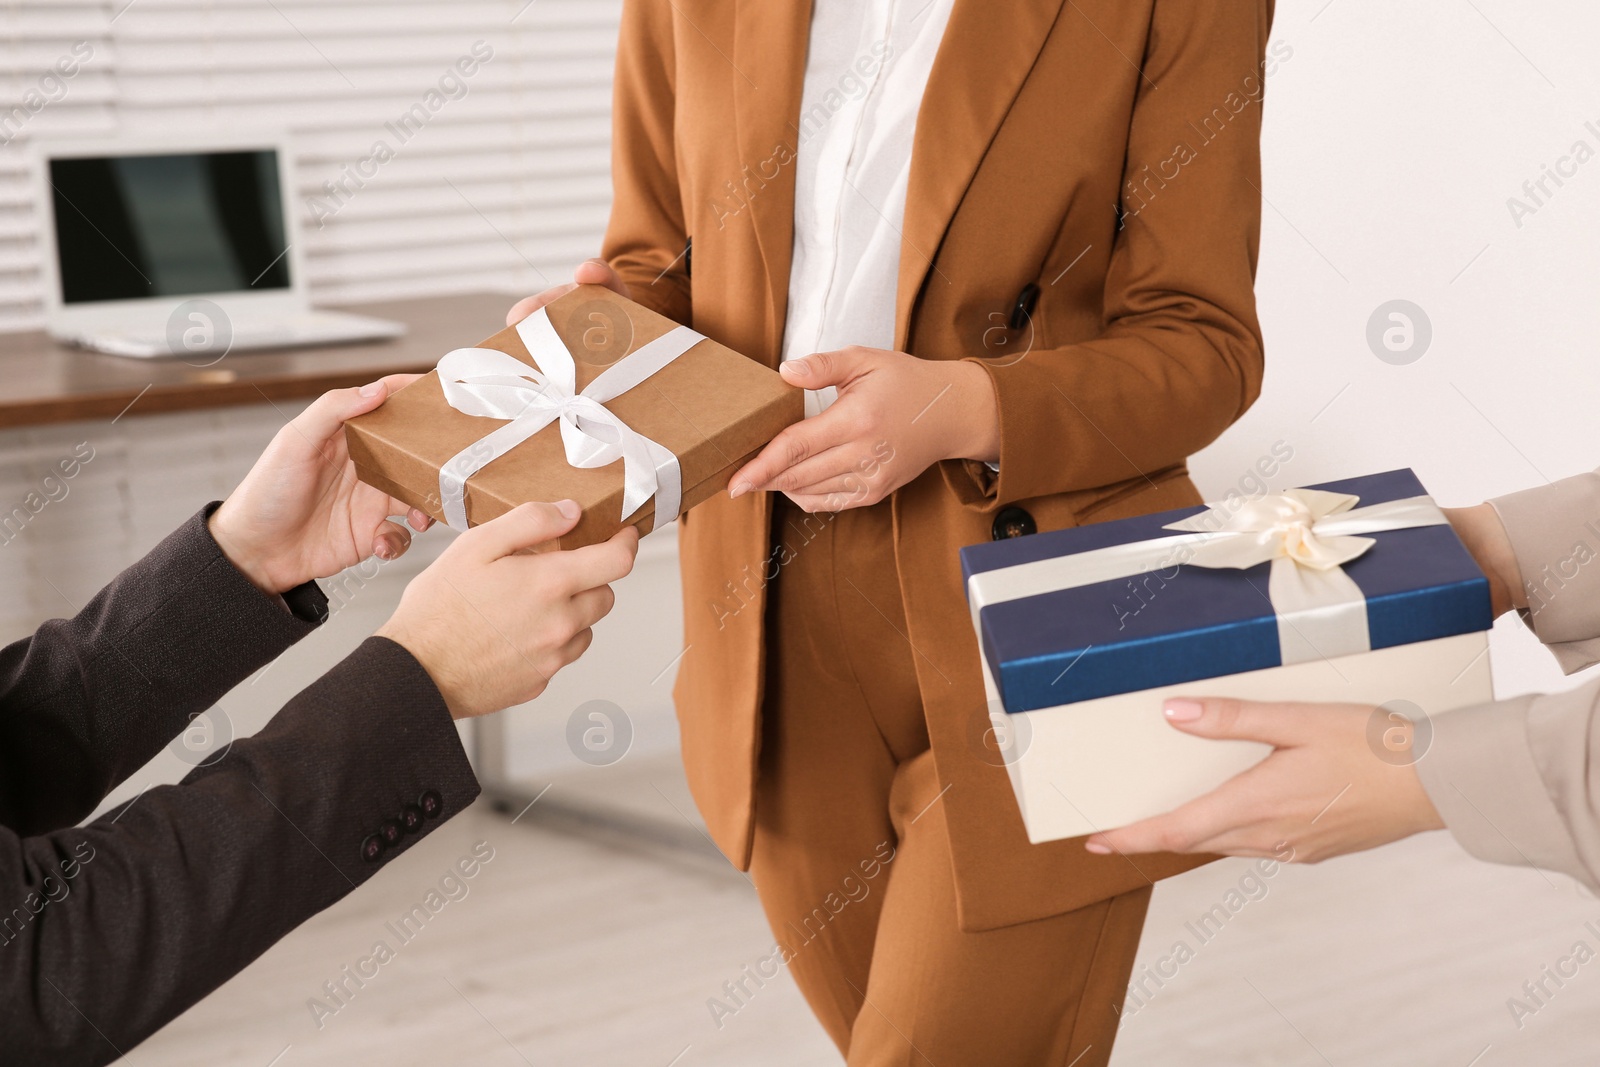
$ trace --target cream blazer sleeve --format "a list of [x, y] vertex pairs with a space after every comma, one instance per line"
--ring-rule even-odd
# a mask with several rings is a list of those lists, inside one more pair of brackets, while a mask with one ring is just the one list
[[[1433, 739], [1416, 766], [1425, 788], [1448, 828], [1468, 852], [1487, 861], [1534, 866], [1567, 873], [1600, 892], [1600, 683], [1599, 679], [1567, 693], [1521, 697], [1465, 709], [1432, 719]], [[1515, 550], [1530, 602], [1522, 617], [1570, 675], [1600, 661], [1600, 471], [1596, 471], [1492, 500]]]

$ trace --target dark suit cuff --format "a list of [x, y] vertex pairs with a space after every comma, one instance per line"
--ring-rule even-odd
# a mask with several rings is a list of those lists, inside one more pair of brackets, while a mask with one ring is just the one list
[[[345, 753], [340, 783], [327, 794], [339, 797], [338, 838], [327, 843], [329, 855], [353, 882], [363, 880], [444, 821], [466, 808], [479, 795], [480, 787], [454, 721], [435, 683], [409, 651], [387, 638], [372, 637], [293, 701], [293, 715], [280, 715], [260, 736], [271, 737], [278, 730], [312, 730], [321, 735], [316, 746], [325, 751]], [[320, 726], [313, 728], [305, 717], [307, 711]], [[416, 809], [422, 809], [422, 823], [416, 823]]]
[[328, 598], [315, 580], [310, 580], [282, 594], [282, 598], [290, 613], [296, 618], [313, 626], [318, 626], [327, 621], [330, 613]]
[[[224, 639], [235, 636], [269, 644], [272, 658], [316, 628], [328, 615], [326, 596], [313, 580], [274, 598], [256, 587], [228, 558], [210, 532], [209, 521], [222, 502], [212, 501], [151, 553], [152, 561], [165, 552], [172, 552], [171, 564], [194, 572], [195, 579], [184, 583], [180, 592], [182, 608], [208, 616], [207, 621], [226, 628], [217, 635]], [[208, 610], [196, 601], [203, 597], [219, 610]]]
[[[281, 594], [282, 603], [295, 618], [314, 627], [326, 622], [330, 614], [328, 598], [314, 578]], [[201, 524], [206, 537], [228, 565], [241, 578], [245, 577], [215, 542], [209, 527], [209, 519], [220, 506], [220, 502], [211, 502], [201, 513]], [[250, 583], [262, 599], [268, 602], [275, 602], [273, 598], [263, 593]]]

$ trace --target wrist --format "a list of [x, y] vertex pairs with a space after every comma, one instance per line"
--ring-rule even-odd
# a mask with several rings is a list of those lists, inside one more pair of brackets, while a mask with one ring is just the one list
[[1527, 601], [1519, 565], [1512, 545], [1498, 514], [1491, 504], [1484, 503], [1474, 507], [1443, 510], [1452, 527], [1490, 582], [1492, 607], [1496, 616], [1511, 608], [1526, 608]]
[[461, 700], [459, 687], [453, 683], [449, 672], [444, 665], [445, 659], [439, 655], [420, 634], [410, 632], [392, 617], [374, 632], [374, 636], [394, 642], [407, 652], [426, 673], [443, 700], [452, 719], [456, 721], [472, 717], [473, 711]]
[[1412, 812], [1411, 827], [1412, 832], [1424, 832], [1447, 829], [1446, 825], [1423, 784], [1414, 763], [1405, 768], [1410, 778], [1407, 784], [1412, 797], [1411, 808]]
[[957, 360], [950, 363], [955, 376], [952, 389], [964, 400], [963, 417], [960, 422], [964, 432], [958, 434], [955, 451], [947, 459], [965, 459], [988, 463], [999, 462], [1001, 438], [997, 393], [989, 373], [978, 363], [968, 360]]
[[228, 505], [226, 501], [208, 518], [208, 530], [223, 554], [241, 575], [269, 597], [277, 597], [300, 583], [296, 582], [283, 585], [274, 579], [271, 568], [260, 552], [254, 549], [230, 524]]

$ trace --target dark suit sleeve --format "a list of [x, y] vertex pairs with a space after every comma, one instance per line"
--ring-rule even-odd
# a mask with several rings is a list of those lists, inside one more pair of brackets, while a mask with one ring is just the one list
[[[28, 838], [0, 830], [0, 1045], [8, 1062], [62, 1065], [110, 1063], [233, 975], [311, 915], [341, 899], [421, 837], [470, 803], [480, 791], [448, 711], [430, 677], [401, 645], [373, 637], [294, 699], [256, 736], [235, 742], [220, 761], [192, 772], [181, 784], [152, 789], [87, 826]], [[398, 820], [429, 793], [433, 815], [373, 856], [363, 848], [387, 819]]]
[[234, 568], [211, 537], [206, 523], [216, 504], [200, 512], [112, 582], [73, 618], [47, 621], [34, 636], [0, 649], [0, 824], [25, 835], [72, 824], [86, 817], [111, 789], [155, 755], [199, 713], [315, 627], [257, 589]]

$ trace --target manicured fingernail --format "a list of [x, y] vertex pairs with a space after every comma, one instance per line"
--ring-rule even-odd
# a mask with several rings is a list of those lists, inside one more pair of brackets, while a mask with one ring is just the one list
[[565, 518], [574, 519], [578, 517], [581, 513], [581, 506], [576, 502], [569, 499], [565, 499], [555, 503], [555, 507]]
[[751, 484], [745, 481], [741, 481], [734, 484], [730, 489], [730, 498], [737, 498], [749, 492], [751, 488]]
[[782, 363], [780, 369], [791, 373], [796, 376], [805, 377], [809, 372], [809, 366], [807, 361], [803, 359], [786, 361]]
[[389, 541], [381, 540], [375, 545], [375, 555], [381, 560], [388, 561], [394, 558], [395, 554], [394, 548]]
[[369, 398], [378, 395], [383, 387], [381, 382], [376, 382], [363, 386], [359, 390], [359, 395], [365, 398]]
[[1088, 852], [1099, 855], [1109, 855], [1112, 851], [1109, 847], [1099, 842], [1090, 841], [1085, 843], [1085, 848]]
[[1166, 702], [1164, 706], [1164, 714], [1170, 722], [1191, 722], [1200, 718], [1203, 712], [1203, 705], [1197, 701], [1184, 699], [1174, 699]]

